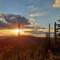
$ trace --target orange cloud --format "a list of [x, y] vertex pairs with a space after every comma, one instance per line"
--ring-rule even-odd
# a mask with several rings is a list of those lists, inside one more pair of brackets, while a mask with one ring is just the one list
[[54, 7], [60, 8], [60, 0], [54, 0], [53, 8]]

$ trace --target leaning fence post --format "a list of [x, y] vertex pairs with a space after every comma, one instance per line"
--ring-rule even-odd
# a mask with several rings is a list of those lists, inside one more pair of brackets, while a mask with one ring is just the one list
[[56, 23], [55, 21], [54, 28], [54, 39], [58, 38], [57, 37], [56, 34]]

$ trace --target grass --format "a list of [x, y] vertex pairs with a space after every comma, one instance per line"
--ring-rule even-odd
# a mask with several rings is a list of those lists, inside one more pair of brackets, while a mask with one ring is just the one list
[[[0, 60], [56, 60], [54, 59], [58, 60], [59, 59], [60, 60], [59, 56], [60, 58], [60, 50], [58, 51], [59, 48], [54, 48], [55, 46], [54, 45], [54, 41], [52, 38], [51, 40], [50, 44], [51, 43], [49, 48], [49, 42], [48, 38], [37, 37], [29, 36], [20, 36], [20, 38], [19, 38], [16, 36], [11, 37], [13, 36], [10, 37], [6, 37], [4, 38], [5, 37], [0, 37], [1, 38], [2, 38], [4, 39], [0, 39]], [[57, 43], [59, 43], [58, 41]], [[59, 40], [59, 39], [58, 38], [58, 40]], [[58, 45], [59, 47], [59, 44]], [[58, 55], [58, 53], [59, 53], [59, 54]]]

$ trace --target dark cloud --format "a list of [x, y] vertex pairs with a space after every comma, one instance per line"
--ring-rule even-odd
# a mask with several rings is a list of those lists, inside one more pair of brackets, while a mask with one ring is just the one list
[[4, 26], [5, 27], [4, 25], [8, 26], [6, 25], [8, 25], [12, 26], [10, 25], [14, 26], [13, 25], [18, 23], [19, 22], [21, 23], [19, 24], [25, 25], [29, 25], [30, 24], [28, 20], [29, 19], [27, 19], [24, 17], [22, 17], [19, 15], [7, 14], [0, 14], [0, 27]]
[[9, 23], [16, 23], [20, 22], [22, 24], [27, 24], [25, 25], [29, 24], [28, 19], [27, 19], [24, 17], [22, 17], [19, 15], [7, 14], [1, 14], [0, 17], [5, 19], [5, 21], [7, 21]]

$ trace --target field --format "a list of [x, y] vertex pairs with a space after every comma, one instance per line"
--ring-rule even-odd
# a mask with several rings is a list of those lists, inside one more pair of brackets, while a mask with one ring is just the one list
[[58, 44], [59, 45], [58, 48], [54, 46], [54, 41], [51, 37], [51, 42], [47, 39], [49, 38], [46, 38], [42, 37], [44, 38], [40, 37], [28, 36], [22, 36], [18, 37], [16, 36], [13, 36], [9, 37], [0, 37], [0, 60], [60, 60], [60, 48], [59, 47], [60, 45]]

